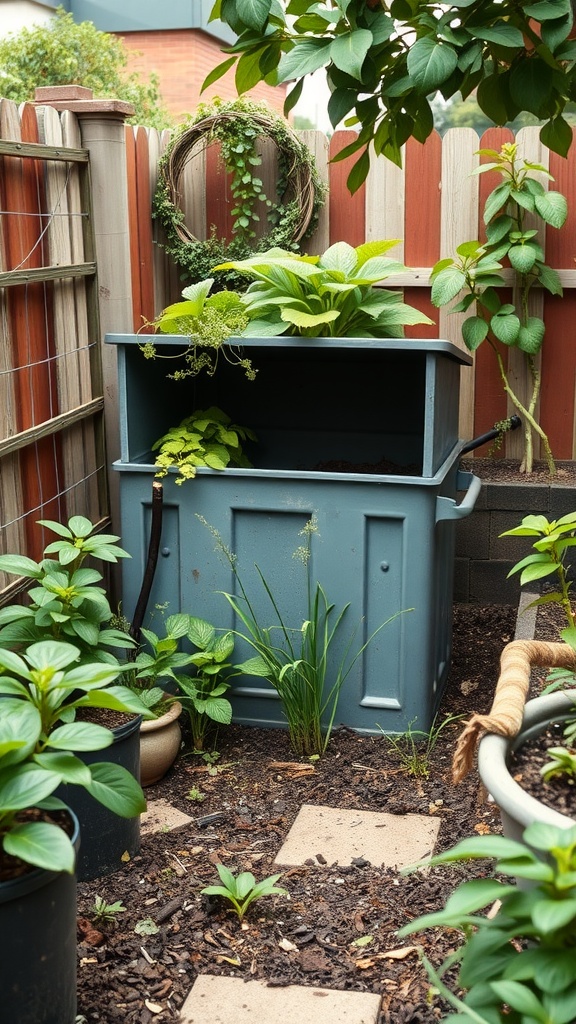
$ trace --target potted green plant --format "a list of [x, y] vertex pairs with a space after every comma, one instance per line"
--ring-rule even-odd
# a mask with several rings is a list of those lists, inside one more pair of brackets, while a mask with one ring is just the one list
[[[529, 1021], [569, 1024], [576, 1015], [576, 960], [573, 953], [576, 940], [576, 826], [561, 828], [534, 822], [523, 833], [521, 842], [498, 836], [483, 836], [465, 839], [454, 848], [408, 869], [404, 873], [417, 867], [466, 862], [480, 858], [495, 859], [494, 872], [500, 876], [513, 876], [531, 884], [523, 890], [501, 878], [485, 877], [463, 882], [449, 898], [444, 908], [413, 920], [398, 932], [401, 938], [433, 927], [462, 931], [465, 941], [436, 969], [422, 951], [422, 959], [435, 991], [455, 1009], [442, 1019], [479, 1024], [525, 1024]], [[458, 968], [456, 982], [451, 984], [444, 979], [445, 972], [456, 964]], [[479, 913], [483, 908], [492, 909], [492, 913]]]
[[0, 929], [11, 941], [4, 946], [2, 966], [3, 1011], [7, 1019], [29, 1024], [73, 1024], [75, 1017], [76, 942], [75, 865], [80, 837], [78, 819], [56, 792], [65, 784], [69, 790], [79, 787], [117, 816], [136, 817], [146, 808], [143, 793], [133, 776], [121, 766], [101, 760], [89, 766], [78, 755], [85, 752], [106, 750], [114, 741], [111, 730], [78, 719], [75, 714], [82, 708], [108, 708], [123, 711], [134, 706], [133, 695], [114, 683], [119, 670], [103, 662], [80, 662], [80, 648], [68, 642], [45, 640], [30, 644], [22, 654], [0, 647], [0, 867]]
[[[0, 608], [0, 648], [26, 653], [31, 644], [46, 640], [63, 641], [74, 644], [81, 663], [103, 662], [119, 677], [123, 666], [114, 652], [125, 653], [134, 647], [134, 641], [125, 631], [115, 626], [113, 614], [102, 581], [102, 574], [89, 563], [94, 560], [111, 564], [131, 556], [117, 545], [118, 536], [98, 533], [92, 523], [83, 516], [73, 516], [66, 525], [52, 521], [40, 521], [40, 525], [56, 535], [57, 539], [46, 545], [43, 558], [39, 562], [18, 554], [0, 555], [1, 569], [28, 582], [25, 602]], [[77, 866], [77, 877], [82, 881], [108, 873], [121, 867], [123, 855], [135, 856], [140, 846], [139, 814], [120, 817], [104, 802], [95, 802], [92, 795], [63, 781], [62, 794], [80, 819], [83, 839]], [[113, 741], [107, 758], [135, 780], [139, 778], [139, 733], [142, 720], [151, 715], [135, 693], [123, 687], [121, 704], [81, 705], [64, 713], [93, 718], [111, 726]], [[86, 763], [98, 762], [99, 754], [88, 747], [81, 755]]]
[[[563, 642], [516, 640], [505, 646], [501, 658], [500, 673], [491, 710], [488, 715], [474, 715], [460, 736], [454, 759], [454, 780], [459, 782], [471, 768], [474, 752], [478, 743], [478, 770], [485, 787], [499, 806], [505, 834], [519, 841], [525, 828], [535, 821], [563, 827], [573, 826], [575, 818], [559, 812], [531, 794], [514, 775], [511, 765], [511, 756], [529, 740], [541, 736], [555, 722], [567, 727], [569, 739], [573, 743], [573, 729], [569, 726], [576, 716], [576, 628], [571, 603], [566, 555], [576, 543], [576, 515], [572, 513], [552, 522], [542, 515], [525, 516], [520, 525], [502, 535], [532, 537], [534, 552], [521, 559], [511, 570], [510, 575], [520, 572], [521, 585], [555, 576], [556, 588], [536, 598], [531, 605], [555, 603], [563, 608], [568, 626], [559, 632]], [[543, 751], [541, 775], [546, 782], [563, 775], [568, 779], [573, 768], [573, 748], [555, 744], [547, 754]], [[537, 666], [549, 669], [548, 685], [540, 696], [527, 700], [532, 669]]]

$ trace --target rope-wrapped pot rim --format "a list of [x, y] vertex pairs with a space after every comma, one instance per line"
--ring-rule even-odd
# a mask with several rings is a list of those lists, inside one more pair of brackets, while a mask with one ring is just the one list
[[459, 783], [471, 769], [479, 740], [487, 733], [513, 738], [520, 730], [529, 689], [531, 667], [562, 667], [576, 669], [576, 651], [566, 643], [529, 640], [517, 640], [505, 645], [500, 660], [500, 672], [491, 709], [487, 715], [474, 714], [460, 735], [452, 763], [453, 782]]

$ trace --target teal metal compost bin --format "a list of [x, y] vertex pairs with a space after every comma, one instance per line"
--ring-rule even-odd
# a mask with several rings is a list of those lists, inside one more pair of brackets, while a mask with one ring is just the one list
[[[237, 580], [215, 537], [235, 556], [238, 573], [262, 627], [278, 622], [257, 572], [259, 568], [276, 600], [285, 625], [298, 630], [308, 616], [306, 570], [294, 553], [303, 545], [302, 531], [313, 518], [310, 571], [312, 583], [319, 582], [337, 612], [348, 605], [333, 651], [336, 666], [352, 637], [353, 654], [388, 619], [355, 663], [342, 689], [335, 722], [368, 734], [430, 728], [447, 678], [451, 656], [455, 521], [473, 511], [481, 480], [459, 470], [458, 408], [461, 367], [471, 364], [467, 355], [447, 341], [401, 339], [243, 339], [242, 348], [259, 372], [253, 382], [222, 358], [215, 377], [170, 381], [164, 360], [145, 360], [136, 335], [107, 335], [118, 351], [121, 458], [113, 465], [120, 475], [122, 544], [134, 556], [123, 564], [123, 611], [130, 618], [141, 587], [149, 540], [154, 462], [150, 449], [156, 439], [194, 410], [218, 405], [238, 424], [252, 428], [259, 439], [247, 452], [254, 469], [199, 470], [195, 479], [177, 486], [173, 470], [165, 480], [161, 551], [149, 607], [159, 621], [155, 605], [167, 606], [167, 612], [186, 611], [225, 629], [239, 626], [222, 591], [238, 595]], [[231, 693], [235, 722], [264, 726], [286, 726], [277, 693], [259, 678], [237, 677]], [[185, 347], [182, 338], [154, 338], [162, 355], [175, 355]], [[233, 660], [241, 661], [255, 653], [238, 641]]]

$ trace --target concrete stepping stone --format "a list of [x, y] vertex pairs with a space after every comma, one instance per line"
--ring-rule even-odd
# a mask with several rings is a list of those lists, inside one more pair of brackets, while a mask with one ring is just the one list
[[277, 866], [298, 866], [316, 857], [320, 863], [348, 865], [356, 858], [361, 858], [373, 865], [399, 869], [432, 855], [440, 826], [440, 817], [413, 814], [399, 815], [361, 810], [342, 809], [303, 804], [284, 843], [275, 858]]
[[158, 832], [169, 831], [190, 824], [194, 819], [180, 811], [165, 800], [160, 799], [148, 802], [147, 810], [141, 816], [140, 830], [142, 835]]
[[304, 1021], [312, 1021], [316, 1024], [377, 1024], [381, 1000], [380, 995], [360, 992], [341, 991], [300, 986], [269, 987], [266, 982], [208, 975], [199, 975], [181, 1009], [180, 1024], [257, 1024], [300, 1024]]

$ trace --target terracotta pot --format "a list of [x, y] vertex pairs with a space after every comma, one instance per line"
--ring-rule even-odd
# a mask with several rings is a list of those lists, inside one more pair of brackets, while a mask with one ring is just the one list
[[181, 743], [181, 728], [178, 720], [182, 710], [181, 702], [175, 701], [164, 715], [156, 719], [143, 721], [140, 728], [140, 782], [143, 787], [149, 786], [159, 781], [164, 776], [175, 760], [179, 751]]

